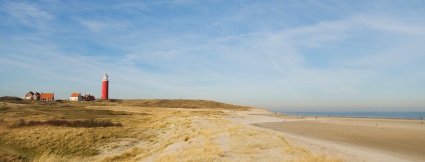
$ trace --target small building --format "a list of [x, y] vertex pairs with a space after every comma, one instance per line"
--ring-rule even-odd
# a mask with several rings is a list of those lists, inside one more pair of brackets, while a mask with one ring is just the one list
[[95, 100], [95, 97], [94, 96], [89, 94], [85, 94], [83, 97], [84, 100], [87, 101], [91, 101]]
[[70, 101], [82, 101], [83, 100], [83, 96], [82, 98], [81, 93], [74, 93], [76, 92], [72, 93], [70, 97]]
[[40, 100], [40, 93], [36, 92], [29, 91], [29, 93], [28, 91], [24, 97], [24, 99], [31, 100]]
[[40, 97], [40, 101], [54, 101], [54, 93], [41, 93]]

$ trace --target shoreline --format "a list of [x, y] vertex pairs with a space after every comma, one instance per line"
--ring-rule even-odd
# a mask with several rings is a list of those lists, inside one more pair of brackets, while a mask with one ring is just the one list
[[[425, 112], [285, 112], [279, 112], [268, 110], [269, 111], [274, 112], [280, 114], [296, 116], [301, 117], [330, 117], [349, 118], [365, 118], [384, 119], [402, 119], [421, 120], [425, 120]], [[371, 116], [362, 115], [364, 116], [348, 115], [334, 115], [337, 114], [352, 114], [356, 113], [419, 113], [424, 115], [419, 117], [398, 117], [380, 116], [376, 116], [370, 115]], [[324, 115], [324, 113], [329, 113], [333, 115]], [[304, 113], [313, 113], [311, 114], [302, 114]], [[316, 115], [313, 114], [316, 113]]]
[[[349, 116], [315, 116], [299, 115], [295, 115], [293, 116], [301, 117], [305, 117], [309, 118], [313, 117], [330, 118], [348, 118], [357, 119], [355, 118], [360, 119], [383, 119], [394, 120], [392, 119], [398, 120], [396, 119], [403, 120], [412, 120], [425, 121], [425, 119], [409, 118], [399, 118], [383, 117], [365, 117]], [[293, 115], [291, 114], [285, 114], [288, 115]]]
[[425, 116], [424, 119], [416, 118], [404, 118], [396, 117], [398, 118], [386, 117], [369, 117], [351, 116], [335, 116], [329, 115], [331, 116], [313, 115], [303, 115], [287, 114], [279, 112], [270, 111], [270, 110], [265, 109], [263, 110], [268, 111], [271, 113], [269, 114], [249, 114], [252, 115], [258, 115], [269, 116], [273, 116], [282, 118], [287, 117], [308, 118], [313, 118], [317, 117], [326, 118], [351, 118], [356, 119], [354, 118], [363, 119], [387, 119], [391, 120], [395, 119], [406, 120], [411, 120], [424, 121], [425, 124]]

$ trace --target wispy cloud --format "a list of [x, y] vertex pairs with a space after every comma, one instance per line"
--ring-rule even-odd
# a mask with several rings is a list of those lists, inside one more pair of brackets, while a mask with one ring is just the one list
[[48, 21], [49, 21], [55, 18], [54, 17], [50, 12], [44, 10], [39, 6], [35, 4], [22, 2], [8, 2], [4, 4], [3, 3], [2, 7], [7, 13], [18, 20], [19, 22], [28, 26], [40, 28], [44, 27]]
[[85, 27], [94, 32], [98, 32], [113, 31], [121, 31], [127, 28], [129, 25], [128, 23], [124, 21], [110, 20], [89, 20], [85, 19], [87, 20], [80, 20], [80, 23]]
[[107, 27], [107, 24], [97, 21], [82, 20], [81, 23], [86, 27], [92, 31], [97, 32], [101, 31], [103, 28]]

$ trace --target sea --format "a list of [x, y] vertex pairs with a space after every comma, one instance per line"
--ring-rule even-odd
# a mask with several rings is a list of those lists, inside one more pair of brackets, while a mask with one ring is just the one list
[[414, 119], [425, 119], [425, 112], [282, 112], [280, 113], [302, 116], [323, 116], [344, 117], [357, 117], [376, 118], [393, 118]]

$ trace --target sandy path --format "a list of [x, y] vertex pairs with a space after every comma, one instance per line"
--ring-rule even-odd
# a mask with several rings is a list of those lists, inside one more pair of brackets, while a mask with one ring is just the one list
[[321, 118], [317, 119], [312, 117], [308, 118], [299, 118], [291, 116], [285, 116], [259, 109], [252, 109], [251, 111], [239, 112], [235, 113], [241, 117], [233, 119], [231, 119], [247, 125], [253, 125], [283, 133], [294, 144], [306, 147], [314, 152], [320, 152], [341, 158], [345, 161], [425, 161], [425, 125], [418, 120], [386, 119], [354, 118]]

